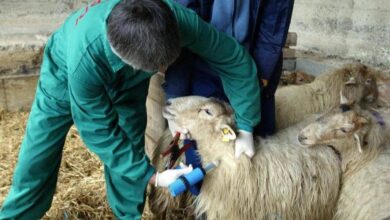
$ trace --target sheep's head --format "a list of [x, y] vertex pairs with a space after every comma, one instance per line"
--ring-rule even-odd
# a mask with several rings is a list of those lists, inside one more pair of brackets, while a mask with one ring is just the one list
[[301, 144], [305, 146], [312, 146], [316, 145], [323, 144], [333, 145], [333, 143], [342, 139], [349, 138], [354, 138], [358, 147], [359, 151], [362, 151], [362, 139], [367, 131], [367, 125], [369, 121], [364, 117], [354, 110], [350, 110], [345, 112], [340, 111], [340, 112], [331, 114], [331, 115], [319, 118], [316, 122], [310, 124], [302, 130], [299, 134], [298, 139]]
[[372, 103], [377, 99], [378, 95], [378, 91], [376, 82], [376, 78], [377, 72], [373, 69], [359, 63], [352, 64], [345, 65], [342, 69], [344, 85], [342, 89], [344, 95], [352, 101], [357, 103], [361, 102], [365, 102]]
[[186, 129], [192, 138], [199, 142], [206, 141], [210, 141], [218, 137], [222, 137], [222, 131], [228, 131], [234, 139], [234, 122], [233, 111], [228, 104], [219, 100], [212, 98], [207, 98], [195, 96], [187, 96], [189, 97], [184, 97], [168, 100], [167, 106], [164, 108], [163, 115], [166, 119], [182, 129]]
[[343, 80], [345, 85], [355, 85], [360, 83], [364, 83], [364, 80], [367, 73], [367, 66], [364, 65], [359, 63], [352, 63], [346, 65], [342, 68], [343, 72]]
[[348, 100], [341, 91], [340, 98], [341, 106], [319, 118], [313, 123], [305, 127], [299, 134], [298, 139], [301, 144], [305, 146], [310, 146], [322, 144], [327, 144], [331, 145], [336, 142], [348, 138], [355, 141], [359, 151], [362, 152], [363, 139], [369, 129], [370, 119], [362, 113], [362, 111], [358, 105], [356, 105], [354, 101]]
[[[305, 146], [326, 145], [330, 146], [337, 150], [342, 158], [342, 170], [345, 172], [353, 172], [366, 162], [371, 160], [377, 156], [385, 147], [390, 133], [386, 125], [390, 121], [388, 115], [388, 110], [382, 109], [379, 111], [363, 110], [356, 104], [349, 105], [343, 104], [338, 109], [326, 114], [318, 119], [313, 123], [304, 128], [298, 135], [298, 139], [301, 144]], [[342, 95], [341, 100], [349, 104], [349, 101]]]
[[350, 111], [335, 113], [328, 116], [322, 117], [318, 119], [314, 122], [305, 127], [299, 134], [298, 139], [301, 144], [310, 146], [320, 144], [327, 144], [331, 143], [335, 140], [353, 136], [356, 132], [363, 128], [368, 122], [368, 120], [357, 113], [356, 111], [350, 110]]
[[198, 151], [202, 157], [202, 161], [206, 163], [217, 160], [226, 160], [231, 161], [234, 156], [233, 140], [235, 139], [233, 110], [231, 108], [228, 104], [219, 100], [212, 98], [207, 98], [195, 96], [189, 96], [169, 100], [163, 112], [163, 116], [182, 130], [187, 130], [190, 137], [196, 141], [198, 145]]

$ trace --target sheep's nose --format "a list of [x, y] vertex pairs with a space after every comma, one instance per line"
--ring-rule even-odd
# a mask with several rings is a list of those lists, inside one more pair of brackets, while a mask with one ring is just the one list
[[298, 136], [299, 143], [300, 141], [301, 143], [305, 140], [307, 140], [307, 137], [301, 134]]

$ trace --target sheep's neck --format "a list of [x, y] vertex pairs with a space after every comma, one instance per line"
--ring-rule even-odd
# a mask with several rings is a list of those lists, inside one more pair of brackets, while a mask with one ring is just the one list
[[232, 157], [233, 159], [234, 141], [226, 142], [219, 140], [216, 138], [213, 139], [203, 140], [198, 139], [197, 142], [198, 150], [200, 154], [202, 157], [202, 161], [207, 163], [213, 161], [217, 159], [224, 159]]
[[371, 118], [371, 122], [376, 123], [378, 127], [379, 125], [382, 132], [380, 133], [388, 132], [384, 134], [390, 133], [389, 129], [390, 123], [390, 109], [386, 108], [382, 108], [380, 109], [375, 109], [370, 111], [370, 114], [366, 113], [367, 116]]
[[357, 171], [362, 167], [368, 162], [374, 159], [378, 155], [382, 148], [382, 144], [383, 142], [382, 138], [373, 133], [377, 133], [377, 130], [372, 130], [372, 136], [370, 133], [366, 136], [365, 145], [364, 143], [362, 147], [363, 152], [359, 152], [356, 140], [352, 136], [347, 139], [338, 141], [332, 144], [335, 148], [339, 150], [341, 158], [343, 173], [347, 176]]
[[[313, 81], [318, 85], [311, 87], [317, 89], [322, 87], [323, 85], [326, 89], [326, 93], [324, 90], [324, 94], [321, 95], [325, 98], [323, 104], [326, 105], [322, 107], [326, 108], [332, 107], [337, 104], [338, 104], [339, 100], [338, 98], [339, 96], [340, 91], [343, 85], [343, 79], [342, 75], [338, 74], [328, 74], [318, 77], [318, 80]], [[317, 98], [319, 97], [314, 97]]]
[[[377, 151], [367, 150], [369, 149], [364, 149], [362, 153], [360, 153], [356, 147], [352, 147], [354, 148], [343, 152], [342, 151], [340, 152], [342, 160], [341, 159], [343, 172], [346, 176], [348, 176], [353, 173], [354, 173], [362, 167], [368, 162], [375, 158], [377, 154]], [[354, 146], [357, 144], [355, 143], [354, 142]]]

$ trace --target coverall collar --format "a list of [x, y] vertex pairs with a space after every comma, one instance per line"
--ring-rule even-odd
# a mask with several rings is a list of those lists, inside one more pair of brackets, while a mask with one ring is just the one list
[[118, 1], [113, 4], [109, 6], [112, 7], [108, 10], [107, 11], [105, 17], [106, 18], [104, 23], [103, 24], [104, 47], [105, 54], [110, 65], [114, 73], [115, 72], [116, 72], [123, 68], [127, 64], [123, 62], [121, 58], [119, 57], [112, 51], [111, 46], [108, 40], [107, 31], [107, 21], [109, 17], [109, 16], [113, 9], [120, 1]]

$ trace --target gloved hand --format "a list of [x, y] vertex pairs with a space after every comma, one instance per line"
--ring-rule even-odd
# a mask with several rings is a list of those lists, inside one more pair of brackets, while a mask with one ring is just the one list
[[178, 178], [183, 175], [190, 173], [193, 170], [192, 165], [188, 166], [188, 167], [183, 164], [181, 164], [179, 165], [183, 168], [177, 169], [172, 169], [166, 170], [160, 173], [156, 172], [155, 186], [163, 187], [167, 187], [172, 183]]
[[188, 130], [180, 127], [175, 123], [171, 120], [167, 120], [168, 122], [168, 127], [173, 137], [175, 136], [176, 132], [180, 132], [181, 136], [180, 134], [180, 139], [182, 140], [187, 139], [191, 139], [190, 135], [189, 134]]
[[235, 142], [235, 156], [237, 160], [243, 152], [244, 153], [250, 158], [251, 158], [255, 155], [254, 144], [253, 136], [252, 132], [245, 131], [243, 130], [239, 130], [239, 133], [237, 138]]

